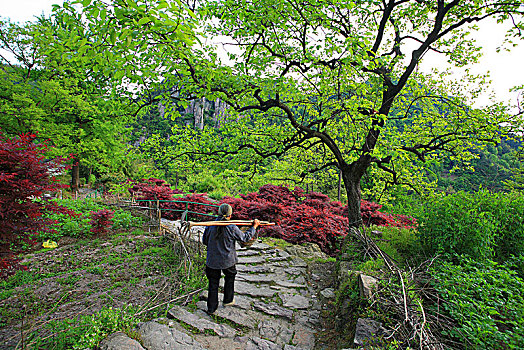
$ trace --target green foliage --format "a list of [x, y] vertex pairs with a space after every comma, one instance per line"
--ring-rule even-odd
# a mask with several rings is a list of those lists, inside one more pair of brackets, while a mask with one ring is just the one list
[[380, 232], [378, 237], [375, 240], [380, 249], [381, 249], [392, 258], [401, 263], [406, 262], [416, 257], [417, 253], [419, 253], [421, 248], [418, 239], [416, 229], [409, 229], [390, 226], [371, 226], [368, 231], [376, 231]]
[[419, 227], [421, 243], [427, 252], [431, 253], [442, 252], [454, 254], [465, 254], [482, 262], [492, 258], [502, 262], [512, 256], [518, 256], [524, 253], [524, 196], [520, 193], [500, 194], [492, 193], [486, 190], [473, 193], [461, 192], [427, 202], [426, 211]]
[[133, 330], [140, 320], [134, 316], [136, 311], [130, 307], [119, 309], [110, 308], [104, 308], [95, 314], [86, 316], [85, 315], [72, 319], [66, 319], [58, 321], [51, 321], [45, 325], [46, 330], [53, 333], [55, 337], [41, 337], [38, 332], [32, 333], [28, 337], [28, 343], [32, 348], [67, 349], [89, 349], [96, 348], [101, 340], [113, 333], [119, 331], [131, 334]]
[[87, 181], [90, 186], [93, 186], [95, 184], [96, 180], [96, 176], [94, 174], [90, 174], [87, 180]]
[[383, 259], [379, 257], [380, 258], [370, 259], [365, 261], [357, 265], [355, 269], [364, 273], [364, 274], [371, 275], [376, 275], [380, 270], [380, 269], [384, 267], [384, 263]]
[[448, 335], [459, 340], [466, 345], [466, 349], [520, 349], [524, 341], [524, 297], [522, 293], [524, 289], [524, 280], [517, 276], [515, 272], [503, 266], [491, 261], [478, 262], [466, 256], [455, 257], [457, 264], [444, 262], [432, 268], [431, 273], [435, 281], [435, 287], [445, 302], [441, 305], [446, 311], [458, 324], [458, 328], [450, 330]]
[[[92, 235], [90, 223], [90, 212], [94, 211], [98, 211], [108, 208], [92, 199], [77, 200], [67, 199], [62, 200], [57, 200], [58, 204], [82, 214], [77, 217], [72, 217], [66, 214], [56, 213], [45, 213], [44, 217], [56, 221], [55, 232], [51, 231], [40, 232], [38, 238], [40, 241], [51, 240], [57, 241], [62, 237], [74, 237], [72, 238], [89, 237]], [[129, 230], [134, 227], [141, 227], [143, 220], [141, 217], [135, 217], [129, 212], [122, 209], [115, 209], [112, 228], [116, 230], [121, 229]]]

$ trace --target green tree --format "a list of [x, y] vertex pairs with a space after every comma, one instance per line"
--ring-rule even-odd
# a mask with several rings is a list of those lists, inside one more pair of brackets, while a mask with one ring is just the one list
[[[514, 122], [501, 105], [480, 110], [468, 106], [483, 88], [483, 79], [469, 76], [464, 79], [476, 88], [467, 94], [463, 83], [446, 84], [444, 78], [423, 75], [418, 69], [427, 51], [440, 52], [452, 65], [461, 66], [476, 62], [481, 53], [468, 36], [474, 25], [490, 18], [514, 21], [507, 38], [517, 37], [522, 27], [522, 1], [418, 1], [413, 0], [363, 1], [316, 1], [264, 0], [255, 2], [224, 0], [195, 2], [193, 10], [200, 16], [201, 36], [192, 36], [195, 26], [190, 8], [164, 1], [116, 1], [114, 7], [98, 1], [85, 0], [81, 16], [65, 5], [62, 11], [77, 19], [77, 25], [97, 35], [96, 40], [85, 44], [82, 51], [101, 66], [106, 65], [118, 83], [124, 75], [130, 81], [144, 87], [142, 93], [159, 81], [171, 81], [176, 88], [163, 96], [181, 102], [193, 98], [221, 99], [229, 104], [229, 120], [219, 129], [195, 130], [189, 127], [174, 127], [175, 147], [164, 152], [179, 161], [184, 156], [194, 161], [204, 156], [217, 161], [243, 162], [238, 157], [251, 163], [282, 156], [290, 152], [312, 152], [318, 161], [308, 167], [309, 172], [335, 167], [340, 169], [348, 200], [350, 223], [360, 225], [361, 180], [371, 169], [383, 185], [427, 182], [422, 171], [424, 164], [445, 156], [459, 163], [471, 159], [474, 146], [498, 141], [502, 127]], [[215, 46], [202, 41], [193, 46], [197, 38], [228, 41], [227, 59], [221, 57]]]
[[0, 46], [14, 58], [3, 57], [3, 64], [0, 71], [0, 127], [9, 134], [28, 133], [37, 133], [41, 139], [49, 139], [58, 155], [74, 154], [75, 161], [72, 170], [72, 190], [78, 189], [80, 166], [102, 173], [119, 167], [125, 156], [127, 147], [125, 136], [126, 124], [130, 118], [130, 112], [126, 106], [130, 103], [117, 98], [105, 99], [110, 87], [100, 77], [90, 74], [88, 66], [65, 60], [55, 49], [64, 43], [70, 33], [59, 19], [48, 19], [42, 18], [37, 22], [21, 26], [7, 22], [2, 22], [0, 28]]
[[[518, 33], [522, 26], [522, 2], [484, 1], [441, 1], [431, 2], [409, 1], [306, 1], [268, 0], [263, 2], [208, 1], [203, 6], [208, 35], [222, 35], [231, 39], [229, 44], [237, 49], [227, 51], [232, 64], [227, 66], [199, 61], [189, 63], [188, 82], [205, 92], [215, 93], [227, 102], [248, 121], [236, 125], [239, 149], [247, 149], [247, 156], [278, 156], [293, 148], [314, 149], [324, 162], [318, 169], [333, 165], [340, 168], [348, 199], [350, 222], [357, 225], [360, 221], [361, 179], [371, 168], [382, 171], [386, 183], [411, 183], [422, 181], [420, 169], [424, 164], [444, 155], [460, 161], [475, 157], [471, 152], [475, 145], [499, 140], [500, 125], [510, 118], [500, 106], [479, 110], [467, 106], [478, 90], [467, 96], [459, 84], [445, 84], [443, 79], [423, 75], [417, 69], [428, 51], [441, 52], [456, 67], [477, 61], [479, 50], [467, 35], [472, 27], [467, 24], [480, 22], [491, 17], [502, 21], [512, 16], [515, 25], [508, 34]], [[242, 141], [242, 134], [252, 136]]]

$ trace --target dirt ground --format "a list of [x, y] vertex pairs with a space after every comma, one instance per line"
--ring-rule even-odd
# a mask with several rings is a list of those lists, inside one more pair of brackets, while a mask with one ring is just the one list
[[[129, 305], [137, 309], [147, 309], [182, 294], [190, 287], [181, 283], [179, 274], [183, 268], [179, 268], [176, 258], [162, 238], [153, 234], [147, 236], [143, 234], [126, 234], [80, 241], [71, 239], [60, 241], [57, 249], [35, 252], [25, 256], [22, 263], [28, 265], [29, 269], [8, 284], [0, 287], [0, 349], [23, 348], [27, 343], [28, 334], [34, 333], [41, 337], [52, 336], [52, 332], [49, 328], [50, 321], [57, 320], [71, 319], [96, 313], [104, 307], [122, 308]], [[156, 312], [165, 311], [161, 308], [150, 310], [151, 317]], [[202, 273], [202, 284], [206, 277]]]

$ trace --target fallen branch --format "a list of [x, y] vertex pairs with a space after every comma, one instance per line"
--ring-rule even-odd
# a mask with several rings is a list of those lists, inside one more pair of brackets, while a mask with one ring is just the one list
[[135, 316], [137, 316], [145, 312], [152, 310], [156, 308], [170, 303], [195, 294], [204, 290], [206, 288], [201, 288], [191, 292], [173, 299], [162, 303], [145, 310], [143, 310], [135, 314]]

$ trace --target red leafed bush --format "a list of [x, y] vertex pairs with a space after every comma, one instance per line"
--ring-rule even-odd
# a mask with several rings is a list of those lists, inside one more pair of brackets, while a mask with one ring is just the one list
[[[346, 234], [349, 224], [347, 217], [348, 207], [337, 201], [330, 201], [329, 197], [319, 192], [306, 193], [298, 187], [292, 191], [285, 187], [270, 185], [261, 186], [259, 193], [250, 193], [239, 198], [226, 197], [220, 202], [230, 204], [233, 209], [233, 219], [251, 220], [255, 218], [275, 222], [277, 226], [262, 227], [260, 231], [261, 235], [280, 238], [292, 243], [312, 242], [318, 244], [323, 251], [332, 255], [336, 254], [336, 247], [338, 239]], [[372, 202], [362, 201], [361, 209], [364, 225], [373, 225], [408, 227], [413, 227], [415, 223], [414, 219], [405, 216], [395, 215], [380, 212], [381, 205]]]
[[343, 237], [347, 231], [348, 225], [348, 219], [331, 213], [325, 210], [320, 210], [304, 204], [300, 204], [289, 209], [285, 218], [280, 222], [283, 232], [280, 238], [292, 243], [310, 242], [315, 243], [325, 252], [329, 254], [334, 254], [338, 251], [336, 245], [339, 237]]
[[258, 199], [262, 198], [269, 202], [277, 204], [292, 205], [297, 202], [296, 198], [292, 191], [285, 187], [268, 184], [260, 187], [257, 197]]
[[112, 220], [114, 216], [114, 211], [107, 209], [102, 209], [96, 212], [91, 210], [90, 214], [91, 219], [90, 224], [91, 228], [90, 231], [96, 234], [106, 234], [110, 226], [112, 226], [113, 222]]
[[17, 246], [23, 242], [28, 242], [33, 240], [32, 236], [46, 227], [50, 224], [41, 218], [46, 202], [35, 200], [46, 192], [53, 192], [62, 187], [50, 173], [50, 169], [56, 170], [65, 169], [63, 165], [64, 158], [50, 160], [44, 159], [49, 147], [44, 143], [35, 142], [37, 136], [33, 134], [24, 134], [11, 138], [5, 137], [0, 132], [0, 223], [0, 253], [8, 253], [11, 242]]
[[12, 275], [16, 273], [17, 271], [28, 270], [28, 267], [24, 265], [20, 265], [20, 259], [16, 258], [14, 254], [13, 255], [9, 255], [0, 259], [0, 280], [6, 279], [7, 277]]
[[174, 200], [173, 194], [181, 194], [185, 192], [177, 189], [172, 189], [168, 183], [163, 180], [154, 178], [150, 178], [148, 179], [143, 179], [139, 182], [137, 182], [128, 190], [132, 195], [135, 194], [137, 195], [137, 199], [144, 200]]
[[[416, 219], [408, 216], [385, 213], [379, 211], [383, 206], [373, 202], [361, 201], [361, 212], [363, 224], [367, 226], [373, 225], [382, 226], [388, 226], [410, 228], [414, 228], [416, 225]], [[346, 212], [347, 214], [347, 207]]]

